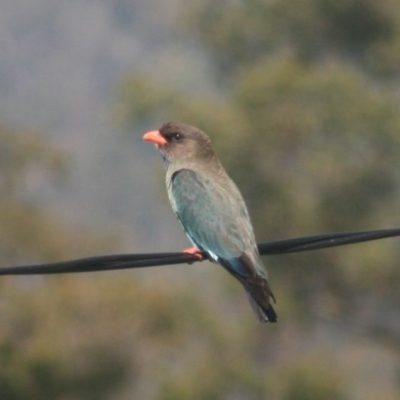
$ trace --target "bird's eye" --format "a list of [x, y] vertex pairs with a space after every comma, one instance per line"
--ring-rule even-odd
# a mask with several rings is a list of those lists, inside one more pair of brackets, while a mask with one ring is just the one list
[[183, 139], [183, 135], [180, 133], [174, 133], [172, 136], [172, 140], [176, 142], [178, 142], [182, 140]]

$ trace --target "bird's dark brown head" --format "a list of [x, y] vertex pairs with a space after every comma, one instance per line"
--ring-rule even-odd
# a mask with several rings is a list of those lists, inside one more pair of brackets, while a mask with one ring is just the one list
[[166, 162], [170, 163], [194, 161], [208, 161], [212, 158], [214, 158], [214, 154], [210, 140], [208, 136], [198, 128], [179, 122], [167, 122], [157, 131], [152, 131], [145, 134], [143, 138], [144, 140], [155, 143], [159, 148]]

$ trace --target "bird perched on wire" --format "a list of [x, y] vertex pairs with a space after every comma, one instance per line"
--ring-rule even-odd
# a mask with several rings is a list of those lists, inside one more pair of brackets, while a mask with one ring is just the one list
[[251, 223], [245, 203], [235, 183], [230, 179], [214, 152], [209, 137], [198, 128], [179, 122], [168, 122], [158, 130], [148, 132], [143, 136], [144, 140], [154, 143], [160, 151], [166, 168], [166, 182], [169, 199], [172, 207], [186, 234], [194, 246], [183, 251], [202, 259], [205, 252], [209, 259], [220, 264], [243, 285], [256, 315], [261, 322], [277, 322], [277, 316], [271, 304], [275, 299], [267, 281], [267, 274], [260, 257]]

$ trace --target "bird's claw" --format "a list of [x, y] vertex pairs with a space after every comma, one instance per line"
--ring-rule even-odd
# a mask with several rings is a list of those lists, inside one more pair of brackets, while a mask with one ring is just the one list
[[200, 260], [204, 260], [205, 257], [204, 256], [202, 252], [198, 249], [194, 247], [192, 247], [190, 248], [184, 249], [182, 252], [185, 254], [193, 255], [194, 256]]

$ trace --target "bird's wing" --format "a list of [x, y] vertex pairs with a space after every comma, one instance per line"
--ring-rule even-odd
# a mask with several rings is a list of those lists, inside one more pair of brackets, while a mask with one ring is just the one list
[[185, 231], [192, 241], [201, 249], [205, 251], [218, 260], [225, 261], [224, 265], [244, 277], [260, 275], [259, 271], [257, 272], [253, 262], [249, 262], [249, 257], [244, 255], [252, 254], [256, 249], [254, 235], [244, 202], [239, 194], [234, 189], [218, 184], [206, 175], [187, 169], [183, 169], [174, 173], [170, 182], [171, 200], [172, 206]]

